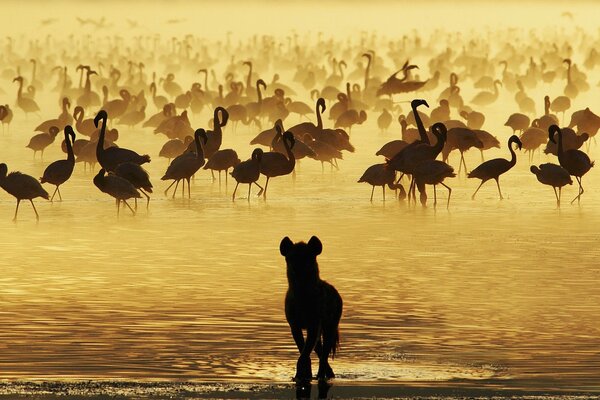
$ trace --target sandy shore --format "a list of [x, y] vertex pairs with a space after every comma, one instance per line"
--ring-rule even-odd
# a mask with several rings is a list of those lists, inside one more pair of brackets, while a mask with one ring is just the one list
[[414, 386], [407, 384], [389, 384], [381, 385], [368, 383], [321, 385], [314, 383], [311, 388], [298, 388], [293, 384], [208, 383], [186, 382], [140, 382], [93, 380], [71, 381], [23, 381], [1, 380], [0, 385], [0, 399], [30, 398], [39, 399], [127, 399], [131, 398], [164, 399], [216, 398], [229, 399], [321, 398], [395, 398], [410, 399], [414, 398], [449, 399], [483, 398], [564, 399], [577, 399], [600, 398], [600, 390], [578, 391], [534, 390], [523, 390], [496, 388], [483, 385], [479, 387], [443, 386], [434, 385], [422, 386]]

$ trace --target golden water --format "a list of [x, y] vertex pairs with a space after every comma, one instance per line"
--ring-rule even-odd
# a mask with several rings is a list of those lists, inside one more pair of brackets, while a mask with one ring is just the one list
[[[474, 202], [469, 198], [479, 182], [459, 177], [446, 181], [453, 189], [450, 209], [406, 205], [389, 194], [385, 203], [376, 189], [374, 202], [369, 202], [370, 187], [355, 182], [369, 165], [382, 161], [373, 155], [382, 144], [400, 136], [397, 123], [387, 135], [378, 133], [373, 112], [366, 123], [353, 129], [351, 140], [358, 151], [346, 155], [339, 172], [321, 171], [321, 165], [306, 159], [299, 164], [295, 183], [289, 176], [271, 180], [268, 200], [247, 197], [243, 186], [236, 202], [231, 202], [232, 185], [213, 183], [205, 171], [195, 176], [191, 200], [162, 196], [166, 183], [159, 180], [168, 163], [157, 155], [164, 140], [147, 129], [120, 128], [119, 145], [152, 155], [148, 168], [155, 190], [148, 212], [142, 207], [134, 218], [124, 209], [118, 219], [113, 200], [93, 187], [92, 176], [78, 165], [70, 181], [62, 187], [63, 203], [35, 200], [41, 217], [37, 224], [29, 204], [22, 204], [18, 223], [11, 223], [15, 200], [3, 191], [0, 196], [0, 378], [42, 378], [179, 379], [209, 381], [287, 382], [293, 376], [297, 354], [283, 315], [283, 300], [286, 288], [285, 266], [277, 246], [284, 235], [300, 241], [317, 234], [325, 245], [320, 260], [321, 276], [336, 286], [344, 298], [341, 351], [332, 364], [341, 382], [391, 383], [409, 381], [455, 383], [476, 386], [481, 382], [508, 387], [598, 389], [600, 362], [600, 275], [598, 243], [600, 180], [597, 167], [585, 176], [582, 204], [568, 205], [577, 188], [565, 187], [563, 207], [557, 210], [551, 188], [540, 185], [530, 172], [525, 154], [501, 180], [505, 200], [499, 201], [493, 181], [485, 185]], [[49, 161], [64, 157], [56, 141], [46, 152], [44, 162], [32, 159], [31, 151], [24, 148], [39, 120], [16, 111], [10, 132], [0, 136], [0, 159], [14, 169], [39, 177]], [[509, 156], [505, 143], [511, 133], [503, 124], [508, 115], [517, 110], [510, 94], [503, 93], [498, 103], [486, 110], [486, 128], [500, 139], [503, 147], [486, 153], [487, 158]], [[225, 129], [223, 148], [234, 147], [245, 160], [253, 150], [247, 143], [257, 132], [256, 128]], [[588, 75], [592, 89], [575, 100], [572, 110], [596, 106], [598, 74]], [[58, 114], [54, 94], [41, 92], [37, 100], [44, 106], [41, 121]], [[562, 94], [562, 82], [530, 93], [535, 99]], [[3, 102], [14, 103], [15, 84], [2, 82]], [[470, 170], [480, 162], [479, 152], [469, 152], [466, 159]], [[211, 114], [206, 112], [192, 124], [204, 127]], [[474, 94], [468, 81], [463, 84], [465, 101]], [[553, 156], [536, 156], [535, 163], [556, 162]], [[590, 158], [600, 160], [600, 149], [593, 143]], [[438, 93], [423, 96], [433, 105]], [[437, 190], [444, 203], [446, 190]], [[459, 165], [455, 153], [449, 163]], [[150, 104], [147, 116], [156, 111]]]

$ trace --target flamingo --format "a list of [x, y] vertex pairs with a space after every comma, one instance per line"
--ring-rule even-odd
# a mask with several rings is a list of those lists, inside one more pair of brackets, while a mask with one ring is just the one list
[[59, 186], [65, 183], [71, 176], [74, 168], [75, 160], [74, 152], [72, 147], [75, 140], [75, 133], [71, 125], [67, 125], [64, 129], [65, 142], [67, 150], [67, 159], [58, 160], [50, 164], [45, 170], [40, 180], [41, 183], [49, 183], [55, 185], [56, 188], [50, 199], [52, 203], [54, 196], [58, 193], [60, 201], [62, 201], [62, 197], [59, 188]]
[[19, 86], [17, 94], [17, 106], [25, 112], [26, 116], [30, 113], [36, 113], [40, 111], [40, 109], [36, 102], [32, 99], [23, 96], [22, 92], [23, 86], [23, 77], [19, 76], [15, 78], [14, 77], [13, 82], [18, 82]]
[[168, 159], [169, 164], [172, 159], [180, 155], [186, 151], [191, 143], [194, 142], [194, 138], [191, 136], [186, 136], [184, 141], [177, 138], [169, 140], [163, 145], [159, 153], [159, 157], [169, 158]]
[[454, 169], [449, 165], [442, 161], [433, 159], [429, 159], [421, 162], [414, 167], [413, 172], [415, 183], [420, 193], [420, 200], [422, 205], [425, 206], [427, 198], [425, 187], [426, 184], [433, 185], [434, 191], [434, 208], [437, 204], [436, 186], [440, 184], [448, 189], [447, 209], [449, 205], [452, 189], [442, 181], [449, 177], [455, 177]]
[[194, 139], [196, 147], [196, 152], [186, 152], [175, 158], [170, 164], [161, 180], [174, 180], [164, 192], [166, 197], [168, 191], [175, 183], [176, 185], [173, 194], [173, 199], [174, 198], [180, 181], [184, 181], [182, 185], [183, 194], [185, 191], [185, 181], [187, 181], [188, 187], [188, 198], [191, 198], [190, 181], [191, 178], [205, 163], [203, 147], [199, 139], [202, 138], [203, 144], [206, 144], [208, 139], [204, 129], [197, 129], [194, 135]]
[[238, 156], [236, 151], [232, 149], [223, 149], [216, 152], [209, 158], [204, 167], [204, 169], [208, 169], [212, 171], [219, 171], [219, 183], [221, 183], [221, 172], [225, 170], [225, 179], [227, 185], [227, 177], [229, 168], [233, 168], [234, 167], [241, 162]]
[[575, 176], [579, 186], [579, 194], [571, 201], [571, 205], [576, 199], [579, 203], [581, 195], [585, 192], [582, 185], [582, 177], [594, 166], [594, 162], [590, 160], [587, 154], [582, 151], [576, 149], [564, 150], [563, 148], [562, 131], [557, 125], [551, 125], [549, 129], [549, 138], [551, 142], [556, 143], [555, 135], [558, 134], [558, 157], [560, 165], [569, 172], [570, 175]]
[[141, 198], [141, 196], [135, 187], [127, 180], [111, 173], [112, 174], [105, 175], [106, 171], [104, 168], [101, 168], [97, 175], [93, 179], [94, 185], [101, 191], [115, 198], [117, 209], [117, 217], [119, 214], [121, 200], [130, 210], [134, 216], [136, 211], [126, 202], [129, 198]]
[[260, 173], [266, 176], [266, 184], [262, 193], [265, 200], [267, 192], [269, 180], [274, 177], [286, 175], [292, 173], [295, 167], [295, 157], [292, 150], [295, 144], [295, 140], [293, 134], [289, 131], [282, 134], [282, 130], [280, 126], [276, 126], [277, 132], [276, 138], [280, 137], [284, 144], [287, 156], [275, 151], [263, 153], [261, 161], [260, 168]]
[[44, 151], [49, 145], [53, 143], [59, 131], [59, 129], [55, 126], [51, 126], [48, 133], [42, 133], [35, 135], [31, 138], [29, 144], [25, 147], [34, 150], [34, 159], [37, 152], [41, 150], [41, 158], [43, 161], [43, 155]]
[[[557, 202], [557, 206], [560, 206], [561, 192], [562, 187], [568, 184], [570, 185], [573, 183], [568, 171], [559, 165], [549, 163], [545, 163], [538, 166], [532, 165], [529, 170], [534, 174], [539, 182], [546, 185], [552, 186], [554, 191]], [[558, 194], [556, 189], [556, 188], [558, 188]]]
[[104, 150], [104, 144], [105, 134], [108, 116], [105, 110], [100, 110], [94, 120], [95, 127], [98, 127], [100, 121], [103, 121], [96, 148], [96, 157], [101, 166], [107, 171], [113, 171], [119, 164], [127, 162], [132, 162], [139, 165], [150, 162], [150, 157], [146, 155], [141, 156], [134, 151], [128, 149], [116, 147], [110, 147]]
[[235, 201], [235, 195], [239, 184], [244, 183], [249, 185], [248, 190], [248, 201], [250, 201], [250, 193], [252, 184], [258, 186], [260, 190], [257, 196], [260, 196], [264, 190], [257, 182], [260, 176], [261, 168], [261, 163], [263, 152], [260, 148], [253, 149], [253, 151], [250, 159], [242, 162], [235, 166], [232, 171], [231, 174], [237, 182], [232, 196], [232, 200]]
[[507, 160], [502, 158], [498, 158], [486, 161], [481, 164], [468, 174], [468, 178], [477, 178], [482, 180], [480, 184], [472, 196], [473, 201], [478, 191], [485, 182], [493, 178], [497, 183], [499, 195], [501, 200], [503, 199], [499, 183], [499, 177], [516, 165], [516, 154], [512, 147], [512, 143], [516, 143], [519, 149], [523, 148], [520, 140], [516, 135], [512, 135], [508, 141], [508, 147], [511, 154], [511, 159]]
[[17, 171], [14, 171], [7, 175], [8, 169], [6, 163], [0, 163], [0, 187], [17, 199], [17, 203], [13, 221], [16, 221], [19, 207], [21, 200], [29, 200], [32, 206], [36, 216], [36, 220], [39, 220], [39, 215], [32, 200], [37, 197], [41, 197], [47, 200], [49, 199], [49, 195], [43, 188], [40, 183], [36, 179], [29, 175], [23, 174]]
[[[383, 194], [383, 201], [385, 201], [385, 188], [386, 184], [391, 190], [396, 190], [396, 185], [394, 184], [395, 178], [395, 170], [389, 167], [387, 163], [383, 163], [369, 166], [358, 181], [358, 183], [365, 182], [372, 185], [372, 190], [370, 200], [372, 203], [374, 191], [376, 186], [381, 186]], [[401, 191], [401, 197], [407, 195]], [[400, 190], [403, 191], [403, 187], [399, 185]]]
[[471, 103], [480, 106], [486, 106], [490, 105], [496, 101], [499, 95], [498, 86], [502, 86], [502, 82], [498, 80], [494, 80], [494, 92], [483, 91], [479, 92], [472, 100]]
[[[131, 183], [137, 190], [147, 198], [147, 209], [149, 208], [150, 196], [147, 194], [152, 192], [153, 187], [149, 179], [148, 173], [139, 165], [132, 162], [124, 162], [126, 163], [119, 164], [114, 171], [115, 175], [125, 179]], [[137, 210], [137, 198], [135, 198], [135, 206]]]

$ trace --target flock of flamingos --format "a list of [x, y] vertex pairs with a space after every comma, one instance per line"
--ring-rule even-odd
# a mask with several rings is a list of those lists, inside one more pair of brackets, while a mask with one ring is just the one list
[[[33, 199], [63, 200], [59, 187], [68, 184], [76, 163], [93, 171], [100, 164], [92, 184], [115, 199], [118, 213], [122, 203], [135, 213], [128, 200], [146, 198], [148, 205], [153, 186], [144, 166], [152, 157], [117, 145], [118, 138], [136, 127], [165, 136], [166, 141], [157, 155], [170, 159], [162, 180], [172, 181], [165, 194], [173, 187], [173, 198], [181, 183], [183, 195], [191, 196], [190, 180], [202, 168], [210, 170], [214, 180], [230, 175], [236, 182], [233, 201], [240, 184], [247, 184], [249, 201], [253, 184], [265, 199], [270, 179], [295, 173], [296, 161], [310, 158], [336, 170], [344, 152], [355, 152], [350, 138], [353, 127], [373, 118], [381, 131], [398, 130], [398, 139], [385, 143], [377, 153], [382, 162], [368, 167], [358, 181], [372, 185], [371, 200], [376, 187], [391, 188], [402, 201], [427, 203], [427, 186], [432, 186], [435, 205], [438, 184], [448, 189], [447, 207], [452, 190], [446, 180], [462, 172], [480, 181], [473, 198], [485, 182], [495, 180], [501, 200], [500, 177], [516, 165], [518, 150], [528, 153], [530, 164], [537, 150], [556, 157], [555, 162], [531, 166], [531, 172], [541, 184], [552, 186], [559, 206], [562, 188], [575, 180], [578, 188], [573, 202], [579, 202], [585, 189], [582, 180], [594, 164], [585, 151], [600, 127], [600, 117], [588, 108], [572, 111], [570, 102], [591, 87], [584, 69], [591, 70], [600, 64], [600, 57], [594, 47], [580, 49], [582, 64], [574, 63], [575, 52], [568, 43], [559, 44], [533, 37], [528, 45], [506, 41], [496, 52], [483, 39], [441, 49], [429, 48], [417, 34], [385, 43], [365, 33], [358, 44], [319, 37], [314, 42], [290, 35], [283, 42], [273, 37], [253, 38], [235, 45], [228, 39], [209, 46], [206, 40], [191, 36], [162, 43], [158, 37], [140, 37], [126, 44], [117, 37], [91, 43], [70, 38], [63, 41], [49, 37], [45, 46], [36, 41], [20, 45], [8, 37], [0, 61], [0, 79], [4, 80], [0, 94], [11, 104], [0, 105], [0, 119], [6, 135], [14, 117], [36, 122], [28, 147], [35, 157], [49, 146], [61, 146], [67, 157], [48, 164], [39, 179], [20, 172], [8, 172], [8, 165], [0, 163], [0, 186], [17, 200], [15, 220], [21, 200], [29, 200], [38, 219]], [[506, 112], [506, 124], [515, 133], [503, 144], [487, 131], [484, 111], [496, 102], [502, 90], [514, 97], [513, 109]], [[241, 123], [258, 133], [249, 143], [255, 147], [251, 154], [239, 154], [233, 149], [221, 148], [225, 127], [234, 132]], [[36, 96], [43, 91], [56, 97], [56, 117], [42, 122]], [[528, 92], [560, 83], [564, 92], [554, 98], [533, 99]], [[463, 153], [473, 148], [480, 150], [482, 163], [468, 173]], [[422, 79], [416, 74], [426, 69], [407, 60], [413, 54], [428, 56], [429, 79]], [[484, 161], [484, 151], [506, 145], [509, 159], [499, 158]], [[213, 117], [205, 127], [192, 126], [190, 118], [208, 111]], [[458, 171], [447, 162], [450, 152], [460, 152]], [[473, 98], [462, 97], [461, 85], [478, 90]], [[177, 81], [177, 75], [197, 77], [189, 86]], [[408, 112], [402, 112], [399, 99], [412, 99]], [[292, 116], [306, 120], [292, 125]], [[54, 189], [51, 197], [41, 184]], [[104, 46], [104, 52], [96, 52], [95, 46]]]

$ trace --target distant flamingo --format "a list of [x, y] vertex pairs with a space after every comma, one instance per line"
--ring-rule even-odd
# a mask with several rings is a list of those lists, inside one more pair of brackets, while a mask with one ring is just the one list
[[59, 186], [65, 183], [71, 176], [74, 168], [75, 160], [74, 154], [72, 146], [75, 140], [75, 134], [71, 126], [67, 125], [64, 129], [64, 133], [67, 150], [67, 159], [58, 160], [50, 164], [45, 170], [40, 180], [41, 183], [49, 183], [55, 185], [56, 188], [50, 199], [51, 203], [56, 193], [58, 193], [60, 201], [62, 201], [62, 197], [59, 188]]
[[471, 102], [476, 105], [481, 106], [488, 106], [495, 102], [499, 95], [498, 86], [502, 86], [502, 82], [498, 80], [494, 80], [494, 91], [492, 92], [484, 91], [480, 92], [473, 98]]
[[574, 149], [568, 150], [563, 150], [562, 131], [556, 124], [549, 127], [549, 139], [554, 143], [556, 143], [555, 135], [558, 134], [558, 158], [561, 166], [568, 171], [570, 175], [575, 176], [579, 186], [579, 194], [570, 202], [573, 203], [576, 199], [579, 203], [581, 195], [585, 192], [582, 185], [582, 177], [594, 166], [594, 162], [590, 160], [587, 154], [579, 150]]
[[37, 152], [40, 151], [41, 153], [41, 158], [43, 161], [43, 155], [44, 151], [49, 145], [53, 143], [59, 131], [59, 129], [55, 126], [50, 128], [48, 133], [42, 133], [35, 135], [31, 138], [29, 144], [25, 147], [32, 149], [34, 152], [34, 159]]
[[219, 183], [221, 183], [221, 172], [225, 170], [225, 179], [227, 185], [227, 177], [229, 168], [233, 168], [234, 167], [241, 162], [238, 156], [236, 151], [232, 149], [222, 149], [213, 154], [204, 167], [204, 169], [208, 169], [212, 171], [219, 171]]
[[18, 82], [19, 86], [17, 94], [17, 106], [25, 112], [26, 116], [30, 113], [36, 113], [40, 111], [40, 109], [36, 102], [32, 99], [23, 96], [22, 92], [23, 86], [23, 77], [19, 76], [15, 78], [14, 77], [13, 82]]
[[29, 200], [33, 208], [36, 215], [36, 220], [39, 220], [39, 215], [32, 200], [40, 196], [48, 201], [49, 195], [43, 188], [40, 183], [36, 179], [29, 175], [23, 174], [20, 172], [14, 171], [7, 175], [8, 169], [6, 163], [0, 163], [0, 187], [17, 199], [17, 203], [13, 221], [16, 221], [20, 202], [22, 200]]
[[[570, 185], [573, 183], [568, 171], [559, 165], [550, 163], [546, 163], [539, 166], [532, 165], [529, 170], [534, 174], [539, 182], [546, 185], [552, 186], [554, 191], [557, 202], [557, 206], [560, 206], [561, 192], [562, 187], [568, 184]], [[558, 186], [558, 194], [556, 189]]]
[[472, 196], [473, 200], [478, 191], [484, 183], [493, 178], [497, 183], [499, 195], [501, 200], [503, 199], [499, 183], [499, 177], [516, 165], [516, 154], [511, 146], [515, 142], [520, 150], [522, 148], [522, 144], [520, 140], [516, 135], [512, 135], [508, 141], [508, 147], [511, 154], [511, 159], [507, 160], [502, 158], [498, 158], [486, 161], [481, 164], [468, 174], [468, 178], [477, 178], [482, 180], [480, 184]]

